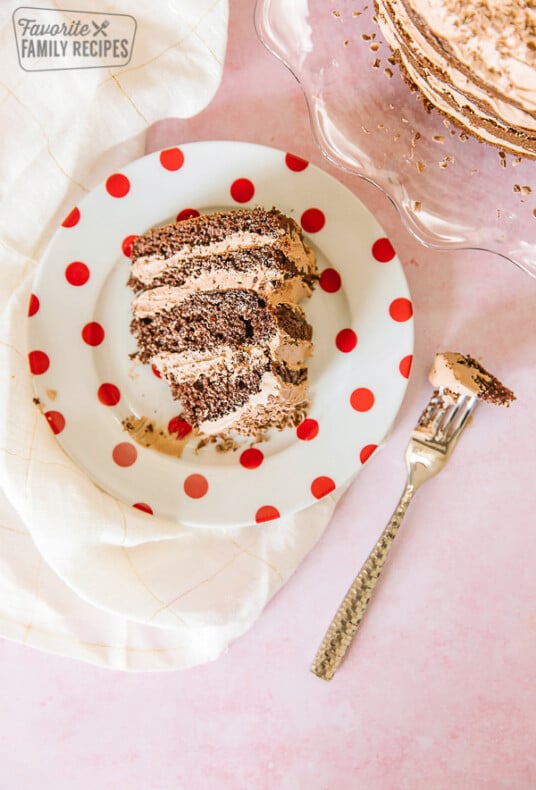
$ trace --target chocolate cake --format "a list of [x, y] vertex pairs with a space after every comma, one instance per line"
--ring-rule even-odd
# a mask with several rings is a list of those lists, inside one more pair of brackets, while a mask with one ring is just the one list
[[298, 302], [311, 294], [316, 276], [315, 256], [305, 244], [298, 224], [275, 209], [256, 208], [203, 215], [154, 229], [137, 238], [133, 245], [129, 284], [135, 293], [131, 329], [137, 340], [139, 361], [151, 364], [169, 384], [173, 397], [180, 402], [184, 419], [206, 436], [226, 436], [230, 432], [259, 437], [271, 426], [279, 429], [301, 422], [308, 407], [307, 357], [312, 353], [312, 330]]
[[459, 0], [375, 0], [377, 22], [408, 82], [419, 90], [429, 104], [437, 108], [473, 135], [512, 153], [536, 157], [536, 11], [532, 0], [486, 0], [464, 3]]
[[475, 396], [484, 401], [498, 405], [508, 406], [515, 398], [514, 393], [500, 382], [498, 378], [485, 369], [476, 359], [469, 355], [465, 355], [455, 352], [443, 352], [436, 354], [429, 376], [430, 381], [434, 387], [443, 389], [452, 394], [455, 398], [461, 395]]

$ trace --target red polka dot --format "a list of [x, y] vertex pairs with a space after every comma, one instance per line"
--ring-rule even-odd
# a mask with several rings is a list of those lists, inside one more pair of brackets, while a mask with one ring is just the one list
[[326, 268], [321, 273], [319, 277], [319, 285], [325, 292], [332, 293], [337, 292], [341, 286], [341, 276], [334, 268]]
[[291, 171], [298, 172], [302, 171], [308, 167], [309, 163], [308, 161], [298, 156], [294, 155], [288, 152], [285, 157], [285, 161], [286, 165]]
[[172, 148], [161, 151], [159, 156], [161, 165], [166, 169], [170, 171], [175, 171], [181, 168], [184, 162], [184, 155], [181, 149], [177, 147]]
[[125, 196], [130, 191], [130, 181], [125, 175], [118, 173], [114, 173], [106, 180], [106, 190], [112, 197], [121, 198]]
[[202, 474], [192, 474], [186, 478], [183, 485], [185, 493], [190, 497], [195, 499], [202, 498], [208, 492], [208, 481]]
[[399, 366], [399, 371], [404, 378], [409, 378], [411, 370], [413, 358], [413, 355], [407, 355], [400, 361]]
[[412, 302], [408, 299], [403, 297], [393, 300], [389, 307], [389, 313], [392, 319], [398, 322], [404, 322], [408, 320], [412, 317], [413, 313]]
[[133, 504], [133, 507], [148, 514], [153, 515], [153, 511], [151, 507], [147, 504], [142, 502], [138, 502], [138, 503]]
[[300, 222], [304, 231], [308, 233], [315, 233], [320, 231], [323, 227], [325, 223], [325, 215], [319, 208], [310, 208], [303, 212]]
[[360, 412], [365, 412], [370, 410], [374, 404], [375, 400], [373, 392], [367, 388], [357, 388], [352, 393], [350, 397], [350, 402], [353, 409]]
[[176, 217], [176, 221], [178, 222], [193, 218], [200, 216], [200, 212], [196, 209], [192, 208], [184, 208], [178, 213]]
[[31, 373], [35, 375], [40, 375], [44, 373], [48, 370], [50, 363], [48, 355], [44, 352], [40, 350], [32, 350], [28, 356]]
[[248, 448], [242, 452], [239, 459], [240, 463], [244, 468], [249, 469], [255, 469], [259, 467], [262, 463], [264, 459], [264, 454], [259, 449], [255, 448]]
[[328, 494], [336, 488], [334, 481], [328, 476], [319, 476], [313, 480], [311, 487], [311, 491], [314, 497], [318, 499], [322, 498]]
[[71, 211], [65, 218], [61, 224], [64, 227], [69, 228], [75, 226], [79, 222], [80, 216], [80, 212], [78, 208], [74, 207]]
[[28, 308], [28, 316], [30, 317], [34, 315], [38, 312], [40, 305], [39, 299], [35, 294], [31, 294], [30, 296]]
[[360, 452], [359, 456], [361, 464], [365, 464], [366, 462], [375, 451], [379, 445], [374, 444], [370, 444], [363, 447]]
[[169, 435], [176, 435], [177, 439], [182, 439], [192, 432], [192, 426], [186, 421], [177, 416], [171, 419], [168, 424], [167, 428]]
[[152, 364], [151, 367], [151, 369], [153, 373], [157, 378], [161, 378], [162, 377], [160, 372], [154, 364]]
[[395, 251], [391, 243], [388, 238], [378, 238], [372, 246], [372, 252], [373, 256], [377, 261], [382, 263], [391, 261], [395, 256]]
[[132, 245], [134, 241], [139, 237], [135, 235], [129, 235], [124, 238], [122, 242], [121, 247], [123, 254], [127, 257], [131, 257], [132, 249]]
[[339, 331], [335, 339], [336, 347], [342, 352], [347, 353], [352, 351], [356, 346], [358, 341], [357, 334], [350, 328], [346, 328]]
[[248, 178], [239, 178], [233, 182], [230, 188], [230, 193], [232, 197], [236, 202], [243, 203], [247, 202], [252, 199], [255, 191], [253, 183]]
[[298, 438], [302, 440], [307, 441], [314, 439], [317, 435], [319, 431], [319, 426], [318, 422], [314, 419], [306, 419], [296, 427], [296, 431]]
[[94, 347], [100, 345], [103, 341], [105, 336], [105, 332], [102, 326], [97, 322], [90, 322], [84, 326], [81, 333], [83, 341], [87, 344]]
[[54, 434], [58, 434], [62, 432], [65, 426], [65, 418], [60, 412], [51, 410], [44, 413], [44, 415], [48, 422], [50, 427]]
[[65, 277], [70, 284], [74, 286], [80, 286], [85, 284], [89, 279], [90, 275], [90, 271], [88, 267], [85, 263], [78, 261], [73, 261], [65, 268]]
[[102, 404], [108, 406], [115, 406], [120, 400], [121, 396], [119, 388], [115, 385], [111, 383], [104, 383], [99, 386], [97, 393], [97, 397]]
[[262, 523], [279, 518], [280, 517], [280, 513], [276, 507], [270, 505], [266, 505], [259, 508], [256, 513], [255, 518], [256, 523]]
[[113, 448], [112, 455], [113, 460], [119, 467], [128, 467], [134, 464], [137, 458], [137, 450], [135, 446], [128, 442], [123, 442], [118, 444]]

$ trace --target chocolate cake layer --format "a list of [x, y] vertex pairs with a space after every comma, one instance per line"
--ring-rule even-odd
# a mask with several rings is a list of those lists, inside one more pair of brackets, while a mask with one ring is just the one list
[[275, 314], [277, 322], [280, 328], [286, 332], [289, 337], [299, 340], [305, 340], [310, 341], [312, 338], [312, 327], [306, 320], [303, 311], [296, 306], [291, 305], [287, 303], [278, 303], [275, 309]]
[[262, 377], [269, 365], [268, 358], [250, 365], [244, 353], [243, 363], [232, 369], [217, 365], [208, 373], [199, 373], [195, 378], [184, 380], [177, 380], [171, 376], [168, 380], [174, 397], [181, 401], [184, 418], [191, 424], [197, 426], [202, 422], [221, 418], [247, 403], [251, 395], [260, 392]]
[[280, 330], [294, 340], [311, 339], [312, 329], [306, 320], [303, 311], [297, 306], [271, 304], [262, 296], [252, 291], [235, 289], [227, 291], [213, 291], [194, 293], [177, 303], [169, 300], [155, 301], [151, 311], [151, 294], [143, 294], [134, 301], [131, 331], [137, 337], [139, 350], [137, 357], [144, 362], [148, 362], [152, 356], [164, 350], [172, 352], [188, 349], [206, 350], [225, 344], [235, 348], [268, 343]]
[[236, 433], [256, 437], [263, 436], [267, 428], [272, 427], [280, 430], [288, 426], [295, 426], [303, 420], [309, 406], [309, 402], [306, 381], [297, 384], [286, 382], [272, 372], [266, 372], [261, 379], [259, 391], [251, 395], [245, 403], [222, 417], [200, 423], [199, 427], [200, 431], [208, 435], [225, 435], [231, 430]]
[[208, 247], [216, 242], [226, 242], [231, 235], [242, 234], [255, 235], [276, 240], [288, 235], [296, 234], [302, 239], [301, 229], [293, 220], [275, 209], [254, 208], [253, 210], [221, 212], [199, 216], [153, 229], [138, 237], [132, 244], [132, 259], [155, 255], [168, 259], [178, 252]]

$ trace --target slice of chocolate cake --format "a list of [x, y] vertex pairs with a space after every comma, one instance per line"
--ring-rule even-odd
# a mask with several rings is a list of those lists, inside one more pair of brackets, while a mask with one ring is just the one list
[[300, 423], [308, 407], [307, 359], [312, 352], [312, 330], [298, 301], [310, 295], [316, 275], [314, 255], [304, 243], [299, 225], [276, 210], [255, 209], [216, 213], [151, 230], [134, 243], [129, 284], [135, 292], [131, 330], [138, 340], [138, 360], [154, 365], [170, 386], [173, 397], [180, 401], [184, 418], [202, 434], [227, 436], [230, 432], [257, 437], [273, 426], [279, 429]]

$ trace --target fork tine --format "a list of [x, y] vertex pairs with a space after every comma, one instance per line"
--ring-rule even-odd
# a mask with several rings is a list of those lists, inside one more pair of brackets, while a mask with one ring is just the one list
[[447, 446], [451, 451], [467, 422], [478, 401], [477, 396], [463, 396], [459, 398], [454, 409], [448, 412], [444, 423], [439, 431], [433, 436], [432, 441]]
[[465, 414], [465, 409], [467, 404], [468, 398], [467, 396], [460, 396], [454, 404], [449, 408], [447, 408], [441, 416], [442, 418], [439, 425], [438, 434], [444, 435], [448, 433], [452, 426], [456, 424], [456, 421], [460, 414]]
[[458, 400], [439, 414], [439, 419], [436, 434], [444, 435], [455, 420], [463, 404], [464, 398], [459, 398]]
[[449, 436], [449, 439], [452, 440], [456, 438], [464, 428], [474, 409], [479, 399], [475, 396], [466, 398], [463, 412], [460, 417]]
[[460, 395], [455, 401], [451, 392], [439, 388], [434, 394], [420, 417], [414, 432], [421, 440], [425, 438], [437, 445], [446, 445], [456, 440], [463, 429], [478, 400], [476, 396], [470, 396]]
[[429, 426], [431, 434], [435, 436], [441, 431], [448, 418], [452, 414], [454, 414], [458, 407], [457, 403], [451, 402], [446, 405], [442, 398], [441, 392], [436, 407], [437, 411], [431, 421]]
[[457, 407], [457, 403], [445, 392], [443, 387], [435, 390], [428, 403], [420, 416], [416, 428], [419, 430], [424, 428], [429, 436], [433, 436], [437, 434], [448, 415], [455, 411]]

